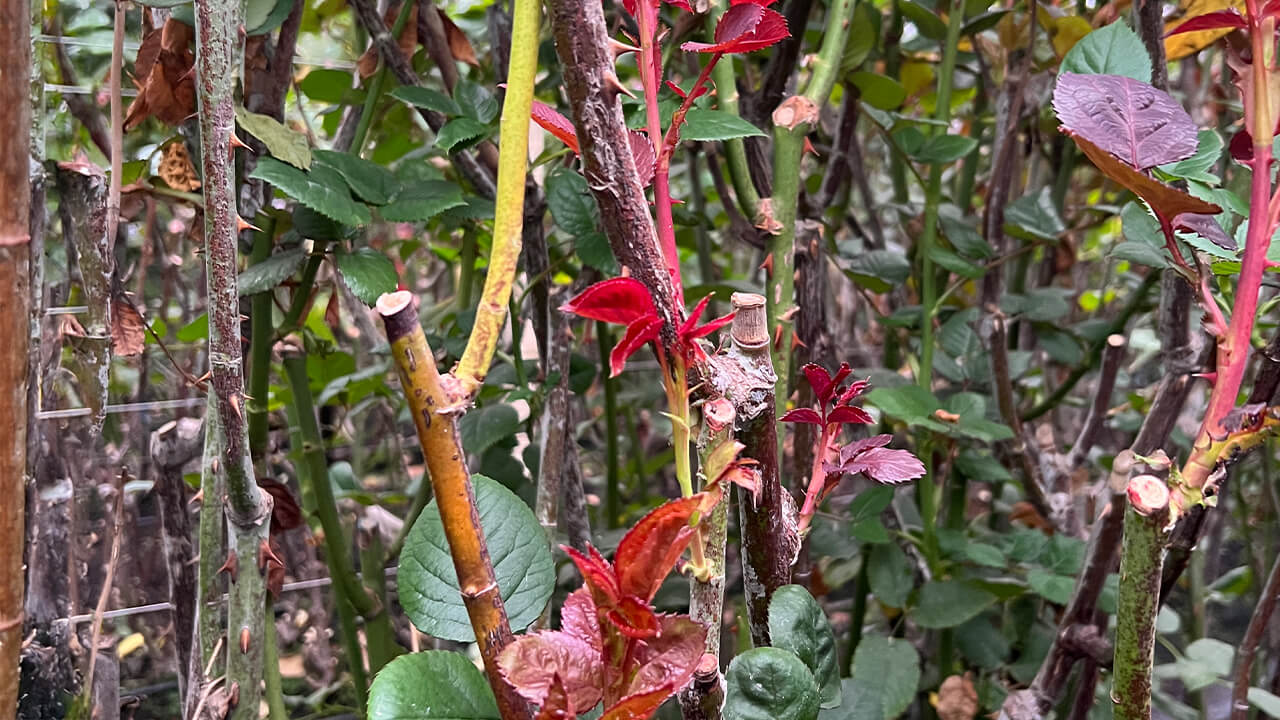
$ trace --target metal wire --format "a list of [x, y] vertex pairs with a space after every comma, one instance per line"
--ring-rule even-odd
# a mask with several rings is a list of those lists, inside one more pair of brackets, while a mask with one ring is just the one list
[[[179, 409], [204, 405], [208, 400], [204, 397], [187, 398], [122, 404], [108, 404], [105, 409], [105, 414], [124, 414], [142, 412], [150, 410]], [[92, 408], [83, 407], [36, 412], [36, 420], [64, 419], [90, 416], [93, 412]]]
[[[34, 39], [38, 42], [53, 44], [61, 44], [68, 47], [73, 47], [111, 52], [113, 45], [109, 42], [98, 42], [74, 37], [44, 34], [38, 34]], [[297, 66], [317, 67], [331, 69], [355, 70], [357, 66], [355, 60], [337, 60], [311, 59], [295, 57], [292, 63]], [[124, 50], [131, 52], [136, 52], [140, 46], [139, 42], [125, 41]]]

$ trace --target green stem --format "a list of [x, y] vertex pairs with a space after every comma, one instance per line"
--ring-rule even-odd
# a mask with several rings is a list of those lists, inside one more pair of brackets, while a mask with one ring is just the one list
[[368, 594], [375, 599], [378, 609], [374, 617], [365, 616], [369, 663], [368, 673], [374, 676], [389, 662], [401, 653], [391, 630], [387, 613], [387, 592], [385, 578], [385, 565], [386, 554], [379, 529], [375, 528], [360, 531], [360, 556], [363, 584]]
[[[903, 30], [903, 20], [899, 5], [895, 0], [892, 5], [889, 27], [886, 33], [885, 62], [885, 76], [892, 78], [899, 77], [901, 58], [900, 40]], [[908, 159], [899, 153], [892, 153], [890, 157], [890, 174], [892, 183], [894, 202], [899, 205], [905, 205], [911, 200], [907, 181]]]
[[[311, 509], [323, 530], [326, 561], [339, 595], [364, 619], [368, 641], [370, 671], [375, 672], [392, 659], [397, 651], [384, 602], [380, 602], [378, 595], [370, 594], [359, 580], [347, 550], [349, 543], [338, 513], [337, 503], [329, 479], [328, 468], [307, 374], [306, 355], [299, 353], [291, 353], [282, 360], [291, 396], [291, 427], [294, 450], [302, 456], [296, 467], [300, 484], [307, 490], [313, 505]], [[368, 558], [380, 569], [382, 564], [382, 545], [377, 542], [379, 558]], [[361, 662], [359, 655], [349, 660], [353, 666]]]
[[856, 578], [853, 593], [853, 606], [851, 612], [846, 668], [848, 674], [852, 677], [853, 667], [853, 660], [857, 648], [860, 643], [867, 610], [867, 597], [869, 593], [869, 558], [871, 546], [863, 543], [859, 548], [859, 554], [861, 562], [858, 574]]
[[[926, 390], [931, 387], [934, 346], [933, 319], [937, 311], [937, 280], [932, 261], [933, 250], [937, 240], [938, 211], [941, 200], [942, 164], [936, 162], [931, 168], [927, 186], [923, 233], [919, 244], [922, 317], [921, 350], [918, 383]], [[938, 89], [936, 95], [936, 118], [944, 127], [950, 121], [952, 86], [957, 54], [957, 47], [964, 19], [964, 0], [953, 0], [949, 15], [941, 68], [938, 73]]]
[[360, 715], [364, 716], [367, 705], [368, 677], [364, 666], [359, 638], [356, 612], [344, 596], [338, 595], [335, 599], [335, 607], [338, 615], [340, 639], [359, 702]]
[[[369, 131], [378, 101], [380, 100], [387, 77], [390, 71], [386, 64], [380, 60], [379, 67], [367, 91], [365, 100], [357, 126], [353, 136], [350, 152], [358, 157], [361, 153]], [[408, 21], [409, 16], [416, 3], [412, 2], [403, 2], [395, 20], [391, 31], [392, 37], [398, 39]]]
[[[767, 328], [779, 342], [773, 343], [773, 361], [777, 379], [775, 399], [777, 416], [781, 416], [785, 410], [788, 394], [791, 352], [790, 315], [794, 306], [794, 252], [796, 214], [801, 182], [800, 176], [805, 137], [810, 128], [806, 122], [792, 126], [776, 125], [774, 129], [774, 168], [772, 206], [773, 220], [780, 231], [770, 238], [767, 249], [773, 260], [766, 293]], [[829, 9], [823, 41], [816, 58], [812, 60], [813, 71], [801, 97], [818, 110], [825, 104], [831, 92], [844, 50], [855, 3], [851, 0], [835, 0]], [[779, 446], [782, 441], [781, 425], [779, 427]]]
[[[248, 395], [248, 432], [250, 453], [255, 462], [261, 462], [265, 455], [268, 443], [268, 400], [270, 376], [270, 356], [274, 330], [272, 320], [273, 300], [271, 292], [263, 292], [253, 296], [251, 300], [251, 320], [250, 371]], [[265, 229], [254, 233], [254, 243], [249, 264], [255, 265], [271, 257], [275, 219], [273, 215]]]
[[[213, 411], [211, 398], [206, 414], [205, 440], [200, 489], [202, 500], [200, 508], [198, 534], [198, 596], [196, 604], [196, 634], [191, 651], [190, 672], [188, 688], [197, 687], [209, 678], [204, 678], [204, 668], [210, 667], [215, 649], [224, 635], [221, 620], [221, 588], [219, 569], [224, 559], [222, 551], [225, 532], [221, 504], [215, 499], [221, 497], [221, 482], [213, 467], [218, 460], [217, 450], [220, 446], [220, 426]], [[194, 696], [199, 693], [189, 692], [187, 712], [191, 712], [195, 706]]]
[[[604, 391], [606, 434], [606, 476], [605, 499], [605, 526], [608, 530], [617, 528], [620, 516], [620, 484], [616, 386], [613, 379], [606, 376], [601, 377]], [[596, 331], [601, 367], [605, 368], [609, 367], [609, 354], [612, 343], [611, 332], [605, 323], [597, 321]]]
[[268, 714], [269, 720], [288, 720], [289, 715], [284, 703], [283, 697], [282, 678], [280, 673], [278, 640], [275, 627], [272, 598], [268, 596], [266, 603], [265, 615], [264, 672], [265, 697], [268, 707]]
[[[744, 141], [741, 137], [723, 141], [724, 151], [731, 181], [741, 210], [749, 220], [755, 220], [760, 199], [750, 174]], [[717, 63], [712, 70], [712, 79], [715, 86], [718, 109], [739, 116], [739, 99], [732, 55]], [[729, 4], [717, 4], [709, 15], [707, 21], [707, 32], [712, 35], [719, 19]]]
[[466, 229], [463, 234], [463, 239], [459, 259], [458, 303], [460, 308], [470, 308], [472, 304], [472, 294], [474, 286], [475, 273], [475, 266], [477, 255], [477, 242], [476, 233], [470, 229]]
[[278, 334], [282, 336], [299, 330], [302, 315], [309, 303], [312, 290], [320, 267], [323, 263], [328, 242], [317, 240], [314, 244], [312, 251], [307, 263], [304, 267], [298, 284], [292, 294], [292, 299], [279, 326]]
[[1113, 693], [1116, 720], [1151, 720], [1152, 670], [1156, 637], [1156, 623], [1163, 567], [1165, 526], [1169, 518], [1169, 491], [1158, 478], [1147, 475], [1130, 479], [1125, 514], [1117, 613]]

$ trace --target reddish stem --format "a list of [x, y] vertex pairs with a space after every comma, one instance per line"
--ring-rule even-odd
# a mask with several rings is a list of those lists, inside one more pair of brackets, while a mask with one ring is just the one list
[[1253, 138], [1253, 156], [1249, 162], [1252, 172], [1250, 200], [1250, 218], [1239, 281], [1227, 333], [1218, 343], [1216, 379], [1200, 431], [1184, 471], [1185, 478], [1192, 487], [1202, 487], [1218, 458], [1208, 456], [1212, 438], [1224, 432], [1222, 421], [1236, 405], [1247, 364], [1262, 278], [1267, 265], [1267, 256], [1272, 234], [1270, 165], [1272, 160], [1273, 123], [1268, 96], [1269, 53], [1266, 43], [1273, 42], [1271, 33], [1264, 32], [1258, 13], [1257, 0], [1247, 0], [1253, 50], [1253, 95], [1242, 99], [1252, 106], [1253, 127], [1249, 128]]
[[664, 175], [669, 169], [670, 159], [679, 141], [679, 129], [697, 97], [701, 88], [706, 84], [714, 67], [724, 53], [715, 53], [709, 62], [701, 71], [692, 88], [684, 98], [682, 104], [673, 115], [671, 123], [668, 128], [664, 141], [658, 156], [657, 166]]
[[806, 533], [817, 506], [821, 492], [825, 484], [826, 474], [822, 466], [832, 435], [832, 431], [838, 425], [824, 423], [822, 433], [815, 453], [805, 498], [799, 518], [798, 530], [802, 537]]
[[657, 217], [657, 230], [665, 261], [675, 289], [677, 303], [683, 307], [683, 297], [678, 252], [676, 248], [669, 182], [669, 157], [664, 158], [664, 138], [662, 133], [658, 102], [658, 96], [661, 73], [660, 56], [654, 45], [657, 28], [657, 6], [642, 2], [638, 4], [636, 16], [640, 38], [640, 48], [638, 64], [646, 100], [646, 122], [648, 135], [657, 155], [654, 182], [654, 201]]

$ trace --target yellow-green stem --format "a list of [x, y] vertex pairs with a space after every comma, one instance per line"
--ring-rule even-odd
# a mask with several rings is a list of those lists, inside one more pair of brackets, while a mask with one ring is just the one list
[[525, 185], [527, 172], [528, 136], [537, 63], [540, 8], [539, 0], [516, 0], [513, 14], [507, 86], [500, 124], [501, 147], [499, 162], [492, 249], [482, 295], [468, 342], [454, 374], [464, 392], [470, 396], [479, 388], [488, 372], [506, 316], [522, 243]]

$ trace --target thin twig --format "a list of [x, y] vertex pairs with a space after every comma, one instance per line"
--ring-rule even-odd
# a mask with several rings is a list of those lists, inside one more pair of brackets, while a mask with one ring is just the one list
[[1000, 413], [1005, 423], [1012, 429], [1014, 437], [1010, 442], [1010, 448], [1021, 464], [1025, 478], [1025, 490], [1029, 501], [1046, 520], [1053, 524], [1056, 517], [1048, 497], [1035, 445], [1027, 440], [1026, 432], [1018, 415], [1013, 393], [1013, 382], [1009, 365], [1008, 340], [1005, 317], [998, 308], [992, 307], [989, 336], [992, 378]]
[[1258, 647], [1275, 609], [1280, 593], [1280, 557], [1277, 557], [1269, 574], [1267, 582], [1260, 595], [1244, 637], [1239, 646], [1235, 667], [1230, 720], [1247, 720], [1249, 712], [1248, 690], [1252, 683], [1252, 670]]
[[123, 131], [123, 116], [121, 92], [121, 81], [125, 24], [125, 3], [121, 0], [116, 0], [113, 33], [113, 45], [109, 76], [110, 110], [111, 125], [110, 146], [110, 171], [107, 207], [107, 248], [114, 247], [120, 216], [120, 205], [122, 181]]
[[104, 613], [109, 600], [120, 555], [120, 538], [123, 525], [124, 486], [131, 477], [127, 468], [122, 468], [115, 487], [116, 499], [113, 513], [112, 530], [112, 542], [103, 582], [95, 609], [91, 627], [90, 656], [88, 672], [83, 684], [85, 693], [91, 694]]
[[1067, 467], [1072, 469], [1080, 467], [1094, 444], [1106, 418], [1119, 369], [1122, 363], [1127, 342], [1125, 336], [1118, 334], [1113, 334], [1107, 337], [1102, 357], [1098, 383], [1089, 412], [1076, 440], [1067, 458]]

